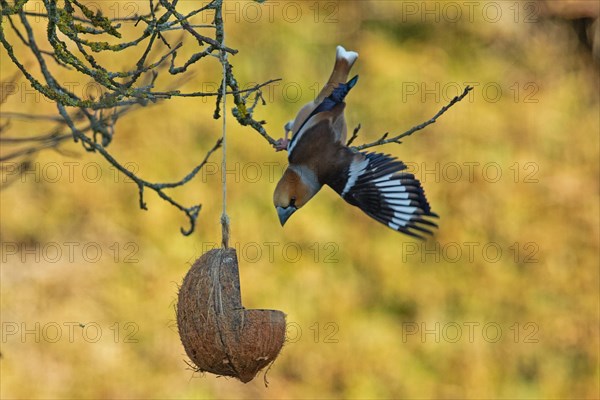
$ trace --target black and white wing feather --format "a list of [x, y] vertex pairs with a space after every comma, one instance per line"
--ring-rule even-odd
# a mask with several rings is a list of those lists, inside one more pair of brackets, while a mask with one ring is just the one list
[[420, 182], [411, 174], [404, 171], [407, 167], [404, 163], [388, 155], [377, 153], [361, 153], [365, 157], [356, 158], [351, 162], [346, 173], [347, 179], [339, 194], [349, 203], [358, 207], [372, 218], [395, 230], [417, 238], [424, 239], [423, 234], [432, 234], [431, 228], [438, 226], [426, 218], [438, 218], [438, 215], [432, 212]]

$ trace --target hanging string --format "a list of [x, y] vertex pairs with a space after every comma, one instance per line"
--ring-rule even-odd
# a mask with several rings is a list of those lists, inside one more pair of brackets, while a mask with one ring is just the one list
[[[226, 177], [226, 117], [227, 113], [226, 102], [227, 81], [226, 77], [227, 73], [227, 53], [222, 49], [220, 55], [220, 60], [223, 67], [222, 93], [222, 118], [223, 122], [222, 129], [222, 193], [223, 202], [222, 207], [221, 223], [222, 229], [222, 248], [228, 248], [229, 240], [229, 218], [226, 211], [226, 200], [227, 196]], [[224, 45], [224, 36], [223, 38], [222, 45]]]

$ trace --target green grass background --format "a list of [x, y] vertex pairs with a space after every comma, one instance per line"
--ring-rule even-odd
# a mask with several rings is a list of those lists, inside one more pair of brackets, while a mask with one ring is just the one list
[[[264, 92], [267, 104], [256, 112], [272, 136], [282, 136], [282, 126], [328, 77], [338, 43], [361, 54], [354, 69], [361, 79], [346, 101], [348, 126], [363, 125], [356, 143], [374, 140], [387, 131], [399, 133], [428, 119], [468, 82], [476, 84], [471, 96], [456, 105], [435, 124], [398, 145], [379, 148], [415, 165], [441, 226], [433, 238], [423, 244], [382, 227], [326, 189], [280, 228], [270, 195], [287, 160], [284, 153], [275, 153], [257, 133], [228, 119], [228, 202], [233, 244], [239, 248], [242, 295], [245, 308], [276, 308], [288, 314], [290, 340], [268, 373], [269, 387], [265, 388], [261, 375], [249, 384], [190, 371], [177, 332], [174, 309], [178, 287], [192, 262], [209, 246], [220, 241], [220, 153], [213, 155], [210, 171], [172, 193], [185, 204], [203, 203], [195, 234], [183, 238], [178, 227], [187, 225], [184, 216], [149, 192], [146, 196], [149, 212], [138, 210], [137, 190], [97, 155], [84, 153], [78, 144], [65, 145], [75, 156], [44, 152], [34, 159], [34, 170], [1, 192], [2, 267], [1, 274], [2, 347], [0, 393], [3, 398], [595, 398], [599, 396], [599, 267], [599, 71], [566, 22], [555, 20], [528, 21], [523, 3], [497, 2], [502, 14], [496, 23], [482, 15], [483, 3], [477, 3], [471, 19], [464, 3], [457, 23], [443, 3], [426, 3], [436, 14], [423, 14], [425, 3], [413, 2], [420, 10], [413, 16], [404, 3], [392, 1], [227, 3], [227, 44], [241, 51], [230, 59], [241, 84], [281, 77], [283, 82]], [[121, 161], [135, 166], [140, 176], [153, 181], [175, 181], [191, 171], [219, 136], [221, 121], [212, 120], [213, 100], [175, 99], [130, 113], [119, 121], [110, 151]], [[55, 105], [21, 91], [3, 105], [3, 110], [55, 114]], [[206, 60], [182, 89], [191, 91], [219, 83], [218, 60]], [[15, 122], [10, 134], [26, 135], [49, 129], [45, 124]], [[4, 81], [16, 71], [2, 48], [0, 72]], [[102, 255], [96, 263], [82, 257], [85, 245], [101, 249]], [[118, 71], [134, 58], [111, 57], [103, 60]], [[14, 244], [33, 251], [13, 254], [7, 250]], [[99, 169], [102, 174], [97, 183], [85, 178]], [[50, 175], [55, 164], [62, 175], [55, 183]], [[52, 263], [54, 243], [64, 254]], [[180, 58], [196, 50], [191, 40]], [[167, 86], [172, 79], [164, 75], [158, 82]], [[35, 24], [36, 33], [44, 35], [44, 25]], [[129, 10], [122, 1], [117, 9], [124, 14]], [[67, 256], [71, 241], [75, 257]], [[73, 161], [73, 180], [67, 175]], [[456, 164], [462, 176], [455, 180]]]

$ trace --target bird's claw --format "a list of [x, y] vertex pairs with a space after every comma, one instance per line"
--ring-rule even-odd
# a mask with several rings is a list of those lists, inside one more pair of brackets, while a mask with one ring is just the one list
[[276, 151], [280, 151], [287, 150], [289, 142], [290, 141], [286, 138], [282, 138], [278, 140], [277, 140], [273, 146], [274, 147]]

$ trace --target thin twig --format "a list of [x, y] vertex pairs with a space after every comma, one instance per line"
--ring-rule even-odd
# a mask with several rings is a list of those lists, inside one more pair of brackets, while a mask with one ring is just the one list
[[[361, 150], [390, 143], [395, 143], [399, 144], [401, 143], [400, 139], [407, 137], [420, 130], [436, 122], [438, 118], [442, 115], [456, 103], [460, 101], [473, 89], [471, 86], [467, 86], [461, 95], [455, 97], [445, 106], [440, 109], [431, 119], [420, 124], [398, 135], [388, 138], [389, 133], [387, 132], [374, 142], [351, 147], [356, 150]], [[354, 141], [354, 137], [350, 139]]]
[[358, 133], [361, 128], [361, 124], [359, 123], [354, 129], [353, 133], [349, 140], [347, 141], [346, 146], [350, 146], [354, 140], [358, 137]]

